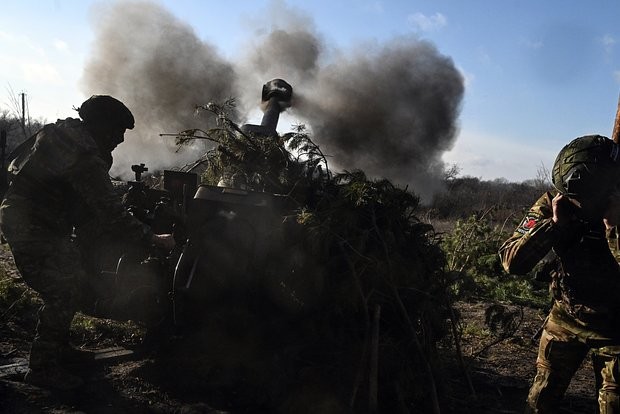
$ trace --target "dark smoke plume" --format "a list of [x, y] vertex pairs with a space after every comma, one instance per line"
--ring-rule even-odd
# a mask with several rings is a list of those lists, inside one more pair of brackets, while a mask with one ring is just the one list
[[402, 38], [376, 48], [342, 56], [319, 72], [314, 86], [304, 92], [303, 101], [295, 108], [306, 116], [323, 151], [332, 156], [334, 164], [345, 169], [362, 169], [370, 176], [390, 179], [398, 185], [410, 185], [410, 189], [424, 197], [430, 196], [438, 188], [444, 167], [441, 155], [452, 147], [456, 132], [456, 122], [464, 90], [462, 77], [449, 58], [440, 55], [432, 44], [412, 38]]
[[113, 174], [131, 174], [130, 164], [145, 162], [151, 171], [178, 166], [196, 160], [206, 150], [200, 143], [175, 154], [174, 138], [160, 138], [159, 133], [175, 133], [186, 129], [207, 127], [208, 117], [197, 118], [194, 113], [194, 107], [212, 101], [221, 102], [236, 95], [233, 90], [235, 79], [233, 67], [219, 56], [214, 47], [201, 41], [190, 27], [160, 7], [150, 2], [136, 1], [100, 5], [94, 12], [96, 38], [91, 59], [86, 65], [82, 82], [82, 88], [86, 94], [110, 94], [123, 101], [132, 111], [136, 119], [136, 130], [126, 133], [126, 142], [114, 153], [115, 159]]
[[[441, 155], [452, 147], [457, 131], [456, 123], [464, 90], [463, 78], [450, 58], [441, 55], [431, 43], [414, 37], [397, 38], [386, 44], [363, 45], [356, 51], [329, 51], [335, 58], [323, 62], [326, 47], [310, 25], [300, 26], [298, 14], [291, 10], [292, 19], [279, 19], [288, 26], [276, 28], [256, 40], [248, 49], [247, 65], [239, 73], [250, 85], [261, 81], [251, 77], [260, 74], [263, 80], [279, 77], [289, 80], [295, 89], [292, 113], [311, 127], [314, 139], [331, 158], [332, 166], [343, 169], [362, 169], [371, 177], [389, 179], [399, 185], [409, 187], [427, 200], [440, 186], [444, 166]], [[282, 12], [287, 6], [277, 1], [273, 6]]]
[[[254, 31], [244, 48], [236, 66], [239, 75], [238, 88], [241, 92], [242, 104], [248, 106], [243, 108], [248, 112], [257, 106], [260, 89], [256, 87], [271, 79], [282, 78], [289, 82], [294, 88], [294, 101], [298, 90], [306, 85], [313, 84], [320, 69], [319, 62], [325, 49], [319, 35], [315, 32], [312, 20], [302, 12], [289, 6], [283, 1], [272, 1], [269, 10], [262, 15], [271, 17], [269, 21], [262, 20], [255, 22], [248, 21], [246, 26], [255, 26]], [[269, 26], [269, 30], [265, 30], [264, 24]]]
[[[280, 130], [292, 116], [311, 128], [315, 140], [330, 157], [332, 167], [351, 170], [362, 169], [371, 177], [386, 178], [427, 198], [437, 189], [444, 169], [441, 155], [452, 147], [457, 129], [456, 123], [464, 90], [463, 79], [450, 58], [441, 55], [431, 43], [414, 37], [397, 38], [387, 43], [361, 46], [357, 50], [341, 51], [327, 48], [308, 17], [277, 0], [263, 16], [272, 16], [274, 21], [261, 21], [270, 29], [259, 28], [253, 33], [243, 56], [233, 64], [222, 61], [212, 46], [199, 41], [191, 29], [153, 3], [133, 2], [107, 7], [97, 25], [97, 40], [93, 59], [86, 69], [85, 84], [91, 93], [110, 93], [124, 100], [135, 113], [141, 137], [146, 135], [139, 125], [149, 126], [150, 131], [173, 132], [198, 126], [205, 127], [206, 118], [195, 119], [192, 114], [193, 105], [238, 97], [240, 111], [245, 114], [258, 107], [262, 83], [274, 78], [283, 78], [294, 86], [294, 102], [289, 114], [281, 119]], [[137, 159], [147, 146], [155, 145], [141, 140], [140, 153], [128, 153], [126, 148], [121, 149], [131, 158], [131, 163], [153, 161]], [[178, 166], [184, 162], [166, 157], [165, 161]]]

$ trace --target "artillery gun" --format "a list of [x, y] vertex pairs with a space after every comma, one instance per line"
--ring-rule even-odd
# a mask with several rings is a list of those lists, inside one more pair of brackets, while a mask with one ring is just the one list
[[[245, 412], [334, 412], [429, 412], [439, 406], [431, 360], [437, 355], [435, 345], [445, 332], [447, 280], [443, 271], [445, 260], [430, 225], [419, 221], [414, 214], [419, 198], [385, 180], [370, 180], [360, 171], [330, 174], [324, 154], [300, 128], [281, 136], [275, 131], [281, 111], [290, 105], [293, 89], [283, 80], [272, 80], [263, 87], [264, 116], [260, 125], [235, 126], [215, 104], [202, 108], [218, 114], [218, 146], [213, 159], [210, 151], [194, 165], [209, 161], [205, 176], [212, 185], [201, 184], [193, 171], [164, 171], [163, 186], [151, 187], [143, 177], [148, 167], [142, 163], [131, 166], [136, 178], [118, 187], [126, 208], [159, 234], [172, 233], [178, 245], [172, 252], [140, 247], [107, 234], [97, 223], [77, 229], [76, 239], [90, 277], [85, 281], [82, 311], [93, 316], [139, 322], [148, 328], [144, 344], [150, 345], [149, 357], [172, 382], [161, 385], [196, 391], [201, 400], [217, 408]], [[177, 134], [178, 142], [185, 142], [190, 132]]]
[[[89, 269], [95, 276], [86, 290], [92, 293], [84, 307], [87, 314], [121, 320], [133, 320], [146, 325], [148, 341], [164, 349], [164, 356], [174, 368], [191, 372], [219, 394], [235, 395], [236, 404], [270, 404], [283, 398], [291, 384], [298, 384], [292, 369], [296, 355], [314, 341], [312, 313], [322, 305], [323, 271], [322, 259], [308, 256], [298, 223], [287, 217], [293, 209], [288, 196], [249, 190], [242, 184], [221, 180], [218, 186], [199, 184], [197, 173], [164, 170], [163, 189], [149, 188], [141, 179], [147, 168], [144, 164], [131, 166], [136, 179], [129, 182], [123, 198], [126, 208], [158, 233], [173, 233], [178, 247], [172, 252], [146, 250], [107, 239], [88, 229], [90, 242], [83, 243]], [[263, 85], [264, 116], [260, 125], [243, 124], [239, 132], [250, 137], [275, 137], [279, 113], [291, 104], [292, 87], [280, 78]]]

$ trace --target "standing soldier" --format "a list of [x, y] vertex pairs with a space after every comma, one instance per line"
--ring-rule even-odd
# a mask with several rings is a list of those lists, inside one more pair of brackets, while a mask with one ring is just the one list
[[606, 235], [615, 234], [612, 230], [618, 223], [620, 200], [617, 187], [620, 180], [619, 146], [608, 138], [596, 134], [575, 139], [563, 148], [556, 158], [552, 173], [557, 195], [546, 193], [534, 204], [511, 237], [503, 243], [499, 252], [505, 271], [514, 274], [526, 274], [553, 249], [556, 264], [551, 274], [550, 290], [554, 301], [541, 336], [536, 364], [537, 372], [528, 396], [526, 413], [555, 413], [573, 375], [591, 349], [597, 387], [600, 413], [620, 413], [619, 367], [620, 345], [620, 268], [611, 251]]
[[125, 130], [134, 128], [134, 116], [124, 104], [110, 96], [94, 95], [77, 108], [81, 120], [69, 118], [46, 125], [21, 147], [20, 152], [9, 166], [11, 182], [0, 208], [0, 227], [11, 248], [17, 267], [26, 283], [40, 294], [44, 304], [39, 311], [36, 334], [31, 347], [28, 371], [24, 379], [32, 384], [72, 390], [82, 384], [82, 379], [66, 370], [66, 364], [79, 357], [79, 351], [69, 346], [69, 328], [80, 301], [79, 287], [86, 276], [82, 265], [79, 251], [72, 239], [73, 232], [89, 220], [95, 220], [108, 228], [110, 232], [125, 240], [157, 245], [170, 249], [175, 245], [171, 235], [154, 235], [149, 228], [134, 218], [123, 208], [119, 196], [115, 193], [108, 173], [112, 163], [112, 150], [124, 140]]

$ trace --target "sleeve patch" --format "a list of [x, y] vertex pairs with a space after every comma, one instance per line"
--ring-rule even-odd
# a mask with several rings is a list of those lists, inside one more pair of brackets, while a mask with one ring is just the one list
[[537, 223], [539, 222], [540, 218], [535, 216], [529, 216], [528, 214], [517, 229], [518, 233], [524, 234], [536, 226]]

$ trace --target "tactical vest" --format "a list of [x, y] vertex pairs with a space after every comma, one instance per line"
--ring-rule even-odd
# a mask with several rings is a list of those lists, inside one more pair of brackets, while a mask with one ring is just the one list
[[570, 309], [583, 305], [596, 309], [599, 308], [614, 309], [619, 307], [618, 294], [620, 290], [620, 267], [610, 248], [610, 242], [602, 226], [593, 229], [590, 225], [585, 227], [577, 242], [563, 247], [562, 251], [557, 251], [556, 268], [552, 273], [551, 290], [554, 299], [561, 301]]

